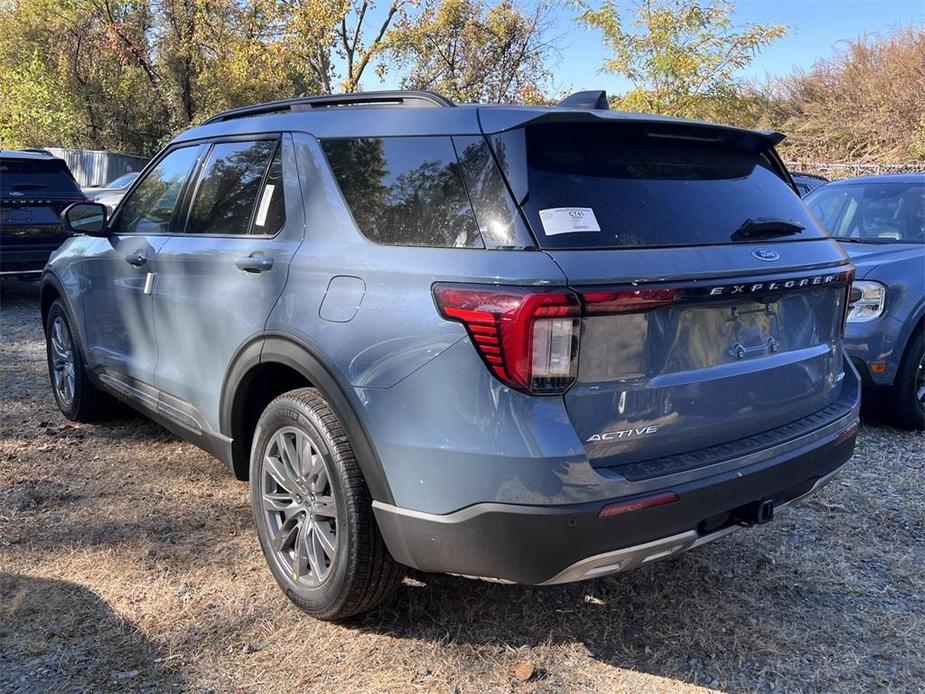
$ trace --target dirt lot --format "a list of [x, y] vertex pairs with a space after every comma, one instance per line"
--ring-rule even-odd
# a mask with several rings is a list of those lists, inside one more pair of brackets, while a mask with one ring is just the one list
[[768, 526], [746, 530], [692, 553], [619, 577], [555, 588], [512, 587], [441, 576], [414, 576], [387, 607], [345, 625], [322, 624], [306, 617], [284, 599], [265, 568], [252, 527], [245, 484], [234, 481], [218, 461], [132, 414], [106, 425], [72, 425], [58, 414], [47, 384], [35, 284], [2, 284], [0, 360], [0, 691], [123, 690], [261, 690], [278, 689], [380, 691], [691, 691], [702, 687], [730, 691], [924, 690], [925, 680], [925, 437], [880, 426], [864, 426], [856, 455], [842, 476], [819, 495]]

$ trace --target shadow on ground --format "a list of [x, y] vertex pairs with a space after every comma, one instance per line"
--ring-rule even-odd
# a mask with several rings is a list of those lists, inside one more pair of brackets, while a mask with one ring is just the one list
[[0, 573], [0, 692], [113, 691], [180, 690], [184, 683], [163, 667], [166, 656], [129, 622], [121, 618], [97, 595], [84, 587], [66, 581]]

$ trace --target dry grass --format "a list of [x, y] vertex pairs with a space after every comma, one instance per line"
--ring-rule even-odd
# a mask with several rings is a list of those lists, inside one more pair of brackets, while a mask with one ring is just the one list
[[[415, 576], [387, 607], [345, 625], [319, 624], [287, 603], [266, 570], [252, 528], [245, 485], [233, 480], [218, 462], [141, 418], [131, 417], [105, 425], [69, 425], [56, 411], [46, 381], [35, 285], [4, 284], [0, 328], [0, 691], [131, 689], [429, 691], [690, 691], [703, 687], [734, 691], [922, 690], [925, 679], [925, 501], [922, 496], [924, 437], [880, 427], [864, 427], [856, 456], [843, 475], [820, 495], [770, 525], [748, 530], [684, 556], [616, 578], [547, 589], [494, 585], [441, 576]], [[532, 662], [536, 672], [524, 683], [511, 675], [520, 661]]]

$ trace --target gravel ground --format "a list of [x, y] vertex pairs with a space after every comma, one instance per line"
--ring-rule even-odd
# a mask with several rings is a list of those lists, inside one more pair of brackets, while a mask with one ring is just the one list
[[419, 575], [406, 580], [394, 602], [342, 626], [316, 622], [289, 605], [265, 568], [252, 527], [245, 485], [232, 479], [220, 463], [149, 422], [131, 414], [103, 425], [72, 425], [57, 412], [47, 384], [36, 284], [5, 282], [0, 292], [0, 691], [179, 690], [352, 689], [356, 691], [691, 691], [707, 688], [729, 691], [925, 691], [925, 501], [922, 494], [925, 436], [867, 424], [862, 428], [855, 457], [839, 478], [817, 496], [767, 525], [745, 530], [697, 551], [620, 576], [554, 588], [503, 586], [444, 576]]

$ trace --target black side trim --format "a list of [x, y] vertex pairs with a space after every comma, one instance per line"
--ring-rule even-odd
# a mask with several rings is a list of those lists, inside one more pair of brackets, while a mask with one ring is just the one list
[[161, 393], [154, 387], [140, 381], [128, 382], [105, 372], [98, 372], [91, 369], [90, 374], [96, 385], [122, 402], [133, 408], [182, 439], [194, 445], [219, 459], [227, 465], [231, 465], [231, 439], [202, 427], [192, 415], [178, 410], [169, 404], [165, 409], [159, 406], [161, 397], [166, 397], [168, 402], [177, 405], [184, 403], [181, 409], [196, 411], [193, 406], [180, 399]]

